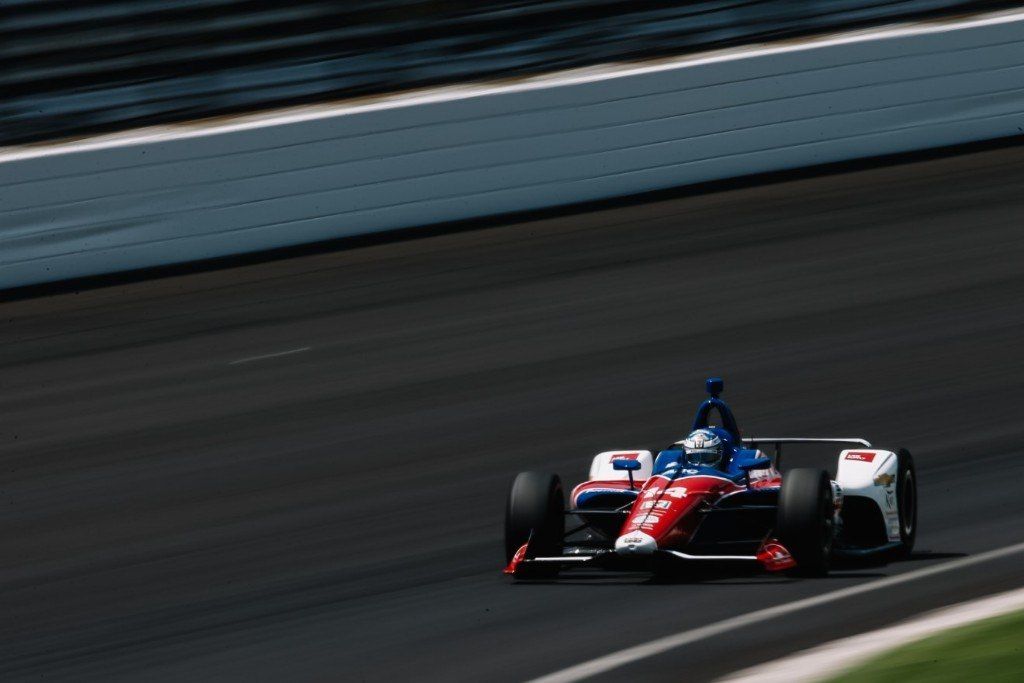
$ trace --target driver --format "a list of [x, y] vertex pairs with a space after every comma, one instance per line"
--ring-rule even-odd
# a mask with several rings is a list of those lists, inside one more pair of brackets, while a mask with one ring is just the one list
[[[734, 476], [742, 471], [732, 460], [733, 451], [730, 444], [715, 429], [703, 428], [694, 431], [681, 442], [684, 453], [683, 460], [692, 467], [706, 467], [722, 470]], [[775, 466], [770, 466], [762, 469], [750, 470], [747, 475], [749, 484], [754, 487], [779, 485], [781, 476]], [[758, 450], [753, 452], [753, 459], [764, 458], [765, 454]], [[729, 453], [728, 463], [726, 457]]]
[[685, 462], [692, 466], [698, 466], [719, 468], [723, 460], [725, 445], [721, 437], [710, 429], [699, 429], [694, 431], [682, 442]]

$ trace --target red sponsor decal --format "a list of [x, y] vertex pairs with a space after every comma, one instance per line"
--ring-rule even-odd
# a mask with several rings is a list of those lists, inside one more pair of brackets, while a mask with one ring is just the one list
[[872, 462], [876, 454], [872, 452], [848, 452], [844, 459], [866, 462]]
[[609, 457], [609, 462], [613, 462], [616, 460], [637, 460], [641, 454], [638, 452], [633, 453], [627, 453], [615, 454]]

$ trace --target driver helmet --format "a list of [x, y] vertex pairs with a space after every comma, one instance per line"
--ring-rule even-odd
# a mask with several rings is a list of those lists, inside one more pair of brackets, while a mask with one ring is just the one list
[[694, 466], [717, 467], [722, 460], [724, 452], [724, 444], [722, 438], [711, 429], [699, 429], [692, 432], [682, 443], [686, 462]]

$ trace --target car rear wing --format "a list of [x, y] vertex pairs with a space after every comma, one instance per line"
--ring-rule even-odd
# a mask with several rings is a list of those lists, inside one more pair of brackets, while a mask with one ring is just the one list
[[757, 437], [741, 439], [745, 446], [756, 448], [763, 444], [770, 444], [774, 446], [775, 456], [775, 468], [780, 466], [783, 444], [808, 444], [831, 443], [855, 445], [871, 449], [871, 444], [867, 439], [852, 437], [828, 438], [806, 437]]

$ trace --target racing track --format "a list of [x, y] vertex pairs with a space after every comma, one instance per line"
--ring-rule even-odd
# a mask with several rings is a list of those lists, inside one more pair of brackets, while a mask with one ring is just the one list
[[[580, 214], [0, 304], [0, 498], [3, 532], [0, 572], [0, 677], [4, 680], [516, 680], [541, 675], [654, 637], [1024, 540], [1020, 442], [1024, 439], [1024, 315], [1024, 147], [1008, 147], [907, 164], [592, 210]], [[881, 445], [906, 445], [917, 455], [923, 508], [918, 553], [911, 562], [839, 572], [827, 579], [741, 578], [697, 584], [655, 585], [636, 575], [571, 575], [557, 585], [511, 585], [501, 574], [501, 513], [506, 486], [517, 470], [544, 466], [575, 482], [599, 448], [662, 444], [686, 432], [706, 374], [719, 373], [746, 434], [864, 435]], [[704, 680], [783, 652], [886, 623], [905, 614], [1021, 585], [1024, 558], [1019, 554], [958, 572], [938, 574], [736, 631], [629, 665], [636, 680]]]

